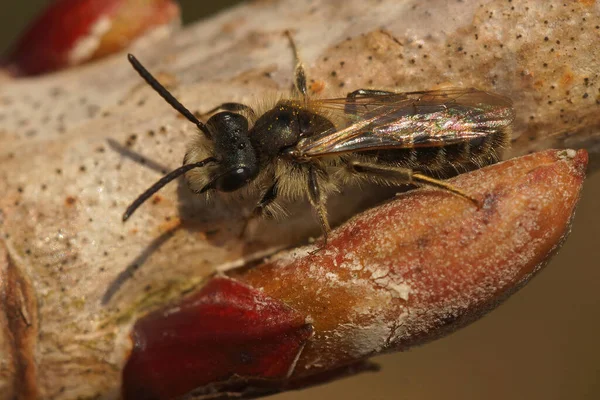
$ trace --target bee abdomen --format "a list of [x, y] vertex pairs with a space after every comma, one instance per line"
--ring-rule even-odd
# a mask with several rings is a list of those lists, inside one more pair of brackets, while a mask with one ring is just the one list
[[510, 128], [504, 126], [504, 128], [496, 130], [480, 139], [474, 139], [469, 142], [470, 150], [470, 162], [475, 164], [478, 168], [487, 165], [498, 162], [504, 149], [507, 148], [510, 140]]
[[400, 149], [381, 150], [376, 152], [364, 152], [376, 156], [377, 162], [394, 164], [420, 171], [444, 174], [448, 173], [453, 174], [491, 164], [498, 161], [502, 151], [506, 147], [509, 140], [510, 131], [505, 128], [495, 130], [485, 135], [463, 142], [433, 147], [419, 147]]

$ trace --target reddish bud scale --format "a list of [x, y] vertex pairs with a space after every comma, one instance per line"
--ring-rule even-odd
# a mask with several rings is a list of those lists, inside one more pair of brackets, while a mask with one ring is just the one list
[[[483, 203], [480, 210], [464, 199], [443, 191], [427, 189], [411, 191], [391, 202], [358, 215], [333, 232], [327, 245], [319, 250], [314, 246], [285, 252], [254, 268], [231, 272], [231, 277], [244, 284], [233, 285], [235, 281], [216, 278], [195, 297], [196, 304], [184, 299], [183, 315], [177, 308], [155, 313], [138, 321], [134, 330], [135, 347], [124, 374], [125, 389], [133, 382], [156, 391], [154, 385], [145, 383], [156, 379], [152, 371], [164, 367], [154, 355], [169, 349], [169, 365], [185, 366], [193, 362], [195, 373], [184, 372], [187, 388], [198, 386], [207, 390], [242, 392], [263, 379], [268, 379], [272, 389], [298, 387], [322, 380], [323, 376], [376, 354], [399, 350], [437, 338], [483, 315], [520, 287], [548, 261], [567, 235], [584, 177], [587, 160], [586, 151], [552, 150], [526, 156], [459, 176], [450, 182]], [[294, 317], [291, 325], [284, 318], [280, 329], [296, 338], [281, 346], [272, 347], [273, 338], [267, 335], [260, 339], [262, 324], [266, 332], [277, 328], [280, 313], [247, 313], [249, 320], [233, 328], [228, 318], [212, 311], [211, 299], [218, 298], [223, 302], [235, 301], [237, 290], [254, 295], [246, 297], [245, 310], [263, 310], [264, 301]], [[249, 371], [240, 357], [258, 341], [266, 346], [252, 353], [252, 362], [263, 366]], [[263, 368], [275, 359], [286, 360], [277, 374], [267, 374]], [[297, 334], [308, 329], [300, 321], [311, 322], [315, 336]], [[154, 398], [168, 398], [182, 392], [165, 390]], [[194, 358], [194, 348], [205, 348], [201, 358]], [[186, 340], [171, 340], [174, 331]], [[152, 341], [139, 340], [149, 335], [154, 336]], [[234, 336], [236, 347], [227, 343]], [[278, 356], [266, 349], [276, 349]]]
[[254, 378], [253, 386], [260, 387], [262, 381], [282, 381], [287, 379], [305, 343], [312, 334], [312, 329], [303, 316], [281, 302], [267, 297], [253, 288], [225, 277], [218, 277], [213, 279], [199, 292], [185, 299], [176, 306], [150, 314], [137, 322], [133, 332], [134, 347], [123, 373], [125, 399], [167, 399], [183, 394], [197, 387], [210, 386], [215, 390], [219, 389], [218, 383], [227, 381], [235, 374], [241, 377], [240, 385], [245, 386]]
[[179, 17], [179, 9], [176, 3], [171, 0], [58, 0], [51, 4], [38, 18], [21, 37], [8, 57], [3, 63], [14, 75], [36, 75], [83, 63], [123, 49], [134, 40], [153, 27], [166, 24]]
[[548, 259], [567, 233], [584, 177], [587, 158], [585, 151], [553, 151], [534, 154], [461, 175], [451, 180], [452, 184], [482, 202], [480, 210], [461, 198], [439, 190], [419, 190], [402, 195], [399, 199], [366, 212], [354, 218], [336, 231], [325, 248], [313, 255], [304, 250], [278, 257], [268, 263], [236, 277], [289, 305], [314, 320], [315, 335], [299, 359], [294, 376], [313, 374], [383, 352], [399, 350], [437, 338], [481, 316], [526, 282]]

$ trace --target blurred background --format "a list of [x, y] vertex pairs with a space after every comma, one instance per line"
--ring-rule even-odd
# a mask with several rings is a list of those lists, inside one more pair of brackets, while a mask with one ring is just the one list
[[[22, 2], [12, 1], [2, 1], [2, 13], [0, 13], [0, 54], [4, 53], [9, 47], [11, 43], [15, 41], [19, 34], [25, 29], [27, 25], [44, 7], [52, 2], [52, 0], [27, 0]], [[178, 0], [182, 10], [183, 23], [189, 23], [208, 16], [233, 5], [241, 2], [241, 0], [225, 0], [213, 1], [191, 0]]]
[[[493, 313], [472, 325], [446, 338], [402, 354], [382, 356], [375, 359], [382, 367], [381, 372], [368, 374], [297, 392], [285, 393], [270, 398], [275, 400], [360, 399], [462, 400], [483, 399], [494, 400], [541, 399], [548, 400], [571, 399], [600, 399], [600, 206], [600, 173], [588, 178], [573, 226], [573, 232], [563, 248], [546, 269], [528, 285]], [[3, 2], [0, 18], [0, 53], [4, 52], [29, 22], [50, 0], [28, 0], [23, 2]], [[191, 23], [240, 2], [235, 0], [212, 2], [192, 0], [180, 0], [185, 23]]]

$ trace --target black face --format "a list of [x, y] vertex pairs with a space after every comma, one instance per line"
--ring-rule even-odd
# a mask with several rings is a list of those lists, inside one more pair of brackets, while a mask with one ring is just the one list
[[214, 115], [208, 120], [206, 125], [210, 132], [215, 144], [215, 156], [219, 159], [220, 169], [221, 173], [205, 189], [209, 189], [213, 188], [220, 191], [229, 192], [234, 191], [244, 186], [257, 176], [259, 169], [256, 155], [248, 136], [248, 120], [242, 115], [230, 112], [221, 112]]
[[224, 192], [231, 192], [236, 190], [244, 186], [252, 180], [255, 176], [254, 172], [249, 168], [245, 167], [241, 167], [233, 170], [228, 171], [217, 178], [214, 182], [214, 189]]

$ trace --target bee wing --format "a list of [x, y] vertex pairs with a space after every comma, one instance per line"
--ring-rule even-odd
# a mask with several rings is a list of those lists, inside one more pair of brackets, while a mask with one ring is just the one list
[[311, 107], [329, 114], [344, 122], [334, 130], [330, 130], [301, 140], [296, 147], [297, 154], [302, 157], [316, 157], [329, 154], [384, 149], [443, 146], [481, 137], [509, 125], [515, 119], [511, 100], [502, 96], [474, 89], [447, 89], [443, 90], [360, 96], [353, 99], [344, 98], [330, 99], [322, 99], [311, 101]]

